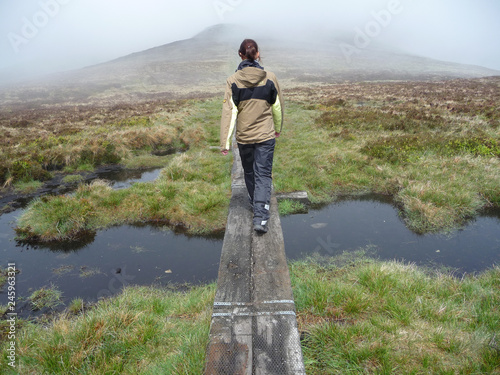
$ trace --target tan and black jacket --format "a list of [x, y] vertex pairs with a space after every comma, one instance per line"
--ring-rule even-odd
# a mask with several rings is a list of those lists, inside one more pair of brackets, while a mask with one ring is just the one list
[[236, 139], [238, 143], [245, 144], [260, 143], [275, 138], [275, 132], [281, 132], [283, 121], [283, 101], [277, 78], [273, 73], [266, 71], [255, 62], [245, 60], [240, 65], [239, 70], [227, 79], [227, 84], [224, 99], [220, 133], [221, 149], [226, 150], [230, 149], [232, 133], [236, 127]]

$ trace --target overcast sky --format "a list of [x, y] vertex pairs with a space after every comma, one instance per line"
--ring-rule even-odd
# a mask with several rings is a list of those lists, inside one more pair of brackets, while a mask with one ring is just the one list
[[186, 0], [180, 1], [152, 0], [129, 1], [119, 0], [0, 0], [0, 72], [14, 68], [22, 75], [36, 74], [83, 67], [181, 39], [189, 38], [209, 26], [221, 23], [237, 23], [248, 26], [250, 36], [252, 29], [272, 25], [278, 29], [298, 31], [312, 27], [316, 30], [342, 30], [356, 42], [356, 36], [361, 30], [372, 41], [391, 44], [415, 54], [450, 61], [479, 65], [500, 70], [500, 0], [375, 0], [279, 1], [249, 0]]

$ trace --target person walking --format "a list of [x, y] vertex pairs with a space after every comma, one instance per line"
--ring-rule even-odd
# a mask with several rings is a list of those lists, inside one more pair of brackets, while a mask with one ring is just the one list
[[260, 64], [260, 53], [257, 43], [252, 39], [245, 39], [241, 44], [238, 53], [242, 60], [235, 73], [228, 78], [224, 99], [221, 121], [220, 137], [222, 154], [227, 155], [230, 148], [232, 134], [236, 128], [236, 138], [244, 172], [244, 176], [250, 203], [253, 209], [253, 229], [260, 233], [266, 233], [270, 216], [270, 203], [272, 187], [272, 166], [276, 139], [282, 131], [283, 119], [283, 101], [280, 88], [275, 74], [265, 70]]

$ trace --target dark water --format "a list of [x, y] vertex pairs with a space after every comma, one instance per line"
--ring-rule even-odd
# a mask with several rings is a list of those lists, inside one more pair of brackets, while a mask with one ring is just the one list
[[107, 180], [111, 182], [112, 188], [117, 190], [122, 189], [129, 187], [134, 183], [139, 182], [147, 182], [154, 181], [159, 175], [162, 169], [152, 169], [144, 171], [140, 170], [119, 170], [102, 173], [99, 174], [99, 178]]
[[[13, 230], [5, 230], [13, 225], [13, 221], [20, 211], [0, 216], [0, 258], [5, 268], [9, 262], [14, 262], [21, 271], [17, 276], [17, 296], [27, 297], [35, 290], [41, 287], [54, 285], [60, 290], [66, 303], [77, 297], [90, 301], [117, 293], [124, 285], [177, 284], [188, 283], [193, 284], [208, 283], [217, 280], [218, 267], [222, 245], [222, 239], [197, 238], [175, 233], [166, 227], [138, 226], [121, 226], [98, 232], [95, 237], [89, 238], [87, 244], [83, 243], [66, 246], [33, 248], [28, 246], [18, 246], [13, 239], [14, 235]], [[0, 304], [6, 304], [6, 294], [0, 294]], [[25, 303], [23, 314], [29, 314], [29, 307]]]
[[399, 260], [427, 266], [443, 266], [456, 269], [457, 273], [470, 273], [482, 271], [500, 263], [500, 210], [485, 213], [471, 222], [464, 228], [447, 235], [419, 235], [408, 229], [400, 218], [397, 210], [388, 198], [372, 195], [349, 200], [340, 201], [320, 210], [312, 210], [307, 214], [294, 215], [282, 218], [282, 225], [287, 255], [289, 259], [299, 259], [316, 252], [323, 255], [335, 255], [358, 249], [367, 249], [367, 253], [383, 260]]
[[[80, 297], [88, 301], [95, 301], [99, 298], [115, 294], [125, 286], [134, 284], [141, 285], [159, 284], [164, 285], [196, 284], [213, 282], [217, 279], [218, 267], [222, 245], [222, 237], [218, 238], [195, 237], [178, 234], [166, 227], [142, 226], [120, 226], [101, 231], [77, 243], [64, 243], [53, 245], [33, 247], [19, 244], [14, 240], [15, 235], [14, 228], [18, 217], [23, 214], [23, 208], [0, 216], [0, 266], [6, 268], [8, 263], [15, 263], [20, 272], [16, 278], [16, 289], [20, 316], [26, 316], [32, 314], [26, 299], [32, 292], [42, 287], [56, 286], [61, 292], [66, 304], [74, 298]], [[96, 178], [108, 180], [114, 189], [123, 189], [135, 183], [152, 181], [158, 177], [161, 169], [141, 171], [113, 170], [98, 174]], [[0, 293], [0, 304], [7, 304], [7, 296], [4, 291]]]
[[[34, 248], [27, 246], [19, 246], [14, 239], [13, 227], [22, 210], [0, 215], [0, 257], [2, 266], [6, 267], [8, 262], [14, 262], [21, 271], [17, 276], [17, 294], [20, 298], [21, 315], [32, 314], [27, 303], [22, 301], [35, 290], [45, 286], [55, 285], [62, 293], [65, 305], [78, 296], [90, 302], [117, 293], [123, 286], [132, 284], [147, 285], [156, 284], [160, 285], [189, 283], [194, 284], [216, 281], [223, 238], [211, 238], [191, 237], [176, 233], [165, 227], [141, 226], [121, 226], [102, 231], [80, 243]], [[419, 235], [408, 230], [398, 215], [398, 210], [385, 198], [374, 195], [337, 202], [319, 210], [310, 210], [308, 214], [295, 215], [281, 218], [288, 259], [299, 259], [316, 252], [325, 255], [335, 255], [359, 249], [367, 249], [368, 254], [386, 260], [396, 259], [421, 265], [444, 266], [456, 269], [457, 273], [478, 272], [500, 263], [500, 215], [498, 211], [482, 215], [464, 228], [449, 235]], [[0, 304], [6, 304], [7, 298], [5, 291], [0, 294]]]

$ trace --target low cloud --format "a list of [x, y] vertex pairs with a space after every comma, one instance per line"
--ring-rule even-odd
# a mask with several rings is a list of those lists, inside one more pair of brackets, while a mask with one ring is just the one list
[[[411, 53], [443, 60], [484, 66], [500, 70], [500, 53], [497, 47], [500, 34], [500, 3], [496, 0], [480, 0], [473, 2], [462, 0], [442, 0], [435, 2], [428, 0], [380, 0], [334, 1], [277, 1], [270, 3], [263, 0], [197, 0], [176, 3], [154, 0], [124, 3], [116, 0], [101, 1], [95, 0], [26, 0], [22, 2], [1, 2], [0, 7], [0, 73], [15, 70], [20, 78], [56, 71], [78, 68], [102, 62], [128, 54], [193, 36], [207, 27], [219, 23], [236, 23], [248, 28], [250, 34], [255, 30], [265, 28], [278, 38], [291, 38], [303, 36], [306, 32], [312, 43], [317, 39], [327, 38], [331, 35], [343, 35], [344, 45], [339, 45], [351, 59], [357, 51], [369, 45], [387, 45]], [[300, 55], [300, 51], [291, 51], [291, 55]]]

